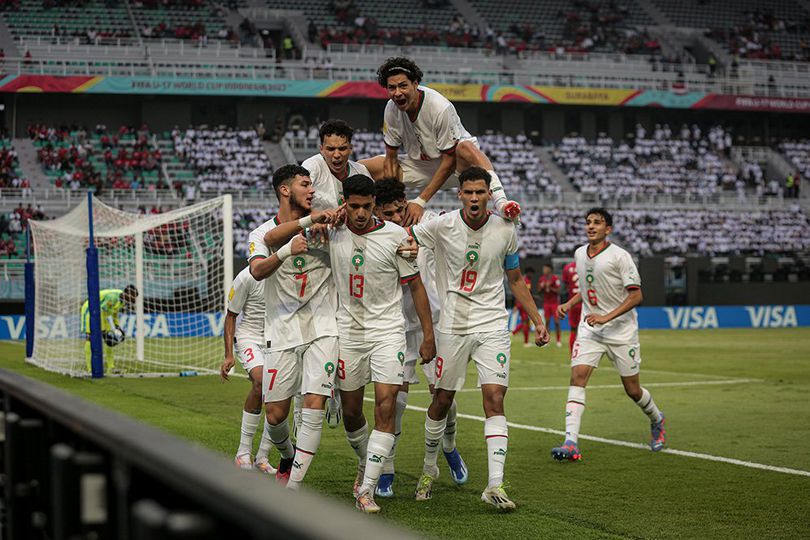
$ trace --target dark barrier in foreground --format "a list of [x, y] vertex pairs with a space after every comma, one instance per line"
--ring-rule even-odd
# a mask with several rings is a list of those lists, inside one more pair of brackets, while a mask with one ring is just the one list
[[0, 397], [3, 401], [3, 450], [1, 467], [3, 488], [0, 538], [13, 540], [90, 538], [123, 540], [204, 539], [247, 539], [383, 538], [390, 540], [414, 538], [386, 523], [359, 514], [348, 505], [342, 505], [312, 493], [291, 493], [264, 476], [235, 469], [230, 461], [210, 451], [16, 373], [0, 369]]

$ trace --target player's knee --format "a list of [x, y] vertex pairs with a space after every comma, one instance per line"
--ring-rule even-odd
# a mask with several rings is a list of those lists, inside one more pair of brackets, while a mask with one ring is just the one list
[[261, 397], [262, 395], [262, 381], [253, 379], [251, 382], [252, 386], [250, 391], [253, 396], [257, 396]]
[[484, 411], [487, 416], [498, 416], [504, 414], [504, 393], [500, 392], [493, 392], [484, 395]]
[[625, 384], [624, 388], [626, 393], [628, 397], [635, 401], [641, 400], [642, 395], [642, 390], [640, 385], [636, 384], [635, 385], [629, 384]]
[[280, 424], [286, 420], [287, 416], [278, 407], [266, 406], [266, 417], [268, 424], [275, 426]]

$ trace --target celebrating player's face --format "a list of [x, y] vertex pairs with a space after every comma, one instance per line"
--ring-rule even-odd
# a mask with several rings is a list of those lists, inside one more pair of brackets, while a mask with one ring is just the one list
[[487, 204], [491, 195], [489, 188], [484, 180], [477, 180], [473, 181], [465, 181], [459, 191], [459, 197], [462, 201], [464, 214], [470, 219], [474, 221], [482, 218], [486, 215], [487, 209]]
[[406, 207], [407, 207], [407, 201], [401, 200], [375, 207], [375, 214], [377, 218], [385, 221], [389, 221], [399, 225], [401, 225], [404, 220]]
[[347, 219], [348, 223], [351, 228], [362, 232], [370, 226], [372, 219], [372, 214], [374, 207], [374, 197], [370, 195], [366, 196], [356, 195], [354, 194], [349, 196], [346, 205]]
[[289, 185], [290, 201], [291, 206], [307, 211], [311, 210], [311, 204], [315, 191], [310, 177], [306, 176], [298, 175], [294, 179]]
[[338, 177], [344, 176], [347, 172], [347, 166], [349, 158], [352, 152], [352, 145], [344, 136], [334, 134], [325, 136], [320, 148], [320, 152], [324, 159], [327, 163], [331, 172]]
[[388, 77], [387, 84], [388, 97], [393, 101], [398, 108], [403, 111], [415, 111], [418, 105], [418, 84], [409, 80], [405, 74], [398, 74]]
[[603, 216], [599, 214], [589, 214], [586, 218], [586, 232], [589, 242], [593, 244], [598, 244], [605, 240], [606, 236], [612, 231], [612, 227], [608, 226]]

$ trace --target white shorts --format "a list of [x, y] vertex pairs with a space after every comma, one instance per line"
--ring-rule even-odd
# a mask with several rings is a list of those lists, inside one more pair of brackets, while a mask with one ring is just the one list
[[237, 358], [246, 373], [250, 373], [255, 368], [262, 368], [264, 365], [264, 360], [266, 351], [265, 347], [257, 342], [251, 342], [245, 341], [241, 342], [237, 341], [234, 346]]
[[421, 359], [419, 352], [419, 348], [423, 339], [423, 334], [420, 328], [416, 330], [407, 331], [405, 335], [406, 339], [406, 358], [404, 366], [404, 382], [411, 384], [418, 384], [420, 381], [416, 373], [417, 366], [420, 365], [427, 381], [429, 385], [435, 383], [435, 361], [421, 365]]
[[[398, 158], [402, 171], [402, 180], [406, 188], [422, 189], [428, 185], [433, 177], [441, 162], [441, 158], [429, 160], [415, 160], [406, 155], [399, 155]], [[454, 171], [448, 178], [441, 189], [450, 189], [458, 186], [458, 172]]]
[[471, 358], [477, 367], [479, 384], [496, 384], [508, 387], [511, 340], [508, 329], [462, 335], [448, 334], [437, 331], [437, 357], [434, 361], [437, 379], [436, 387], [452, 391], [462, 390], [465, 381], [467, 364]]
[[360, 388], [371, 382], [396, 385], [400, 386], [403, 382], [403, 377], [405, 358], [405, 334], [396, 334], [383, 341], [363, 342], [340, 339], [340, 354], [338, 362], [337, 387], [343, 391], [352, 391]]
[[297, 394], [311, 394], [331, 396], [337, 370], [338, 354], [338, 337], [327, 336], [316, 339], [309, 343], [281, 351], [269, 351], [265, 358], [263, 379], [263, 402], [272, 402], [285, 400]]
[[641, 361], [640, 348], [639, 343], [629, 344], [609, 344], [589, 339], [578, 337], [575, 342], [572, 349], [571, 363], [572, 367], [578, 365], [587, 365], [597, 368], [603, 354], [607, 355], [622, 377], [628, 377], [638, 374]]

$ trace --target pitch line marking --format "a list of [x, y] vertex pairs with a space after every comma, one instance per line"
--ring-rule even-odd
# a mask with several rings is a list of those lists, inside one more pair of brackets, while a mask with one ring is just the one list
[[[726, 379], [728, 380], [696, 381], [670, 382], [652, 383], [645, 383], [643, 387], [676, 387], [738, 384], [763, 382], [763, 379]], [[563, 386], [546, 386], [524, 387], [509, 387], [509, 391], [546, 391], [569, 390], [569, 385]], [[592, 385], [587, 387], [588, 390], [597, 389], [622, 389], [624, 385], [618, 384], [609, 384], [605, 385]], [[456, 393], [479, 392], [480, 388], [464, 388]], [[410, 390], [409, 393], [416, 394], [429, 394], [429, 390]]]
[[[755, 469], [801, 476], [810, 477], [810, 471], [775, 466], [708, 454], [665, 448], [657, 453], [662, 453], [735, 465]], [[579, 438], [592, 441], [618, 446], [644, 450], [650, 452], [649, 445], [587, 435], [579, 435]], [[511, 422], [507, 422], [508, 426], [512, 428], [557, 435], [565, 437], [565, 432], [560, 430]], [[485, 422], [486, 418], [458, 412], [457, 417], [481, 422]], [[427, 408], [416, 406], [408, 404], [407, 409], [419, 412], [427, 412]], [[374, 402], [374, 398], [364, 397], [365, 401]]]
[[[722, 375], [717, 375], [700, 373], [686, 372], [680, 372], [650, 369], [644, 368], [643, 373], [649, 373], [699, 377], [713, 379], [717, 379], [730, 380], [734, 379], [741, 380], [750, 380], [746, 378], [730, 377]], [[554, 367], [558, 367], [570, 370], [570, 363], [558, 363], [514, 358], [510, 360], [513, 363], [526, 363], [530, 364]]]

